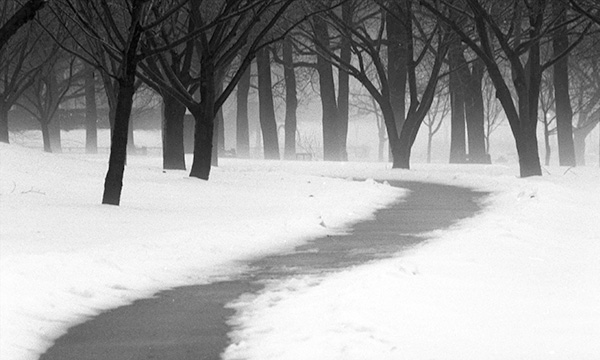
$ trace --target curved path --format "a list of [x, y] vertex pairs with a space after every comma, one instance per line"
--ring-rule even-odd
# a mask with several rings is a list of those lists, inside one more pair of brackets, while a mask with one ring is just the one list
[[295, 252], [265, 257], [250, 262], [250, 272], [243, 278], [203, 285], [182, 287], [159, 293], [155, 298], [139, 300], [130, 305], [115, 309], [102, 314], [81, 325], [74, 327], [40, 358], [44, 360], [139, 360], [143, 359], [174, 360], [217, 360], [228, 344], [227, 333], [231, 330], [226, 321], [235, 311], [223, 307], [244, 293], [260, 291], [263, 287], [260, 280], [282, 278], [312, 272], [324, 272], [347, 267], [386, 257], [424, 240], [417, 234], [447, 227], [460, 219], [474, 215], [480, 208], [477, 201], [485, 195], [462, 188], [423, 183], [394, 181], [391, 185], [406, 188], [411, 191], [404, 200], [376, 214], [376, 219], [357, 224], [349, 235], [331, 236], [313, 241], [297, 248]]

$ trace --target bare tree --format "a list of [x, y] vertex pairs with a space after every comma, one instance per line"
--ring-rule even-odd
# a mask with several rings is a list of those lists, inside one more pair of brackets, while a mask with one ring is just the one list
[[[9, 110], [14, 106], [25, 90], [29, 88], [35, 80], [36, 76], [41, 70], [44, 61], [39, 57], [34, 56], [35, 51], [40, 47], [43, 35], [40, 30], [34, 23], [29, 23], [18, 33], [0, 48], [0, 142], [9, 143], [9, 133], [8, 122]], [[14, 5], [16, 4], [8, 1], [1, 4], [3, 12], [0, 18], [4, 15], [8, 16], [10, 12], [8, 8], [9, 4]]]
[[[448, 11], [455, 15], [450, 16], [439, 9], [433, 1], [422, 1], [422, 5], [446, 23], [476, 54], [484, 63], [496, 90], [498, 98], [502, 104], [514, 137], [519, 158], [520, 172], [521, 177], [541, 175], [536, 132], [537, 124], [538, 99], [540, 90], [541, 74], [581, 41], [590, 27], [585, 28], [577, 39], [562, 53], [543, 62], [541, 56], [541, 41], [550, 30], [556, 28], [556, 19], [549, 15], [549, 6], [547, 0], [534, 0], [526, 4], [519, 0], [511, 0], [508, 4], [481, 0], [461, 0], [450, 4], [446, 2]], [[500, 69], [500, 59], [497, 55], [500, 51], [511, 65], [512, 81], [518, 100], [515, 105], [507, 80]]]
[[[11, 17], [6, 20], [0, 29], [0, 50], [4, 47], [10, 38], [24, 25], [28, 22], [34, 19], [35, 15], [45, 6], [48, 0], [29, 0], [18, 8]], [[8, 14], [15, 9], [9, 8], [18, 5], [14, 2], [6, 1], [0, 8], [2, 10], [2, 14]]]

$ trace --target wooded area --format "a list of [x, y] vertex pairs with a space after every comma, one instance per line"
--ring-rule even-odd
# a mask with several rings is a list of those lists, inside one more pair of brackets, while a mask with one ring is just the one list
[[[600, 3], [595, 0], [302, 0], [115, 0], [93, 1], [61, 0], [4, 0], [0, 8], [0, 141], [9, 143], [11, 127], [18, 123], [17, 111], [37, 121], [42, 132], [45, 152], [60, 150], [60, 114], [76, 114], [85, 119], [87, 153], [98, 152], [98, 123], [105, 113], [112, 133], [108, 171], [102, 203], [119, 205], [127, 154], [135, 151], [131, 113], [145, 101], [162, 108], [162, 153], [164, 170], [185, 170], [185, 137], [193, 132], [193, 158], [189, 176], [207, 180], [225, 149], [223, 104], [235, 100], [235, 157], [250, 158], [249, 93], [257, 91], [263, 158], [293, 160], [313, 155], [298, 130], [297, 112], [313, 90], [321, 106], [322, 160], [348, 161], [348, 127], [353, 114], [372, 113], [378, 120], [381, 161], [386, 138], [393, 168], [410, 169], [412, 148], [420, 131], [428, 132], [428, 150], [431, 155], [432, 138], [443, 122], [450, 122], [450, 163], [490, 164], [490, 135], [506, 119], [511, 131], [522, 177], [542, 175], [537, 125], [542, 126], [546, 166], [552, 153], [549, 137], [556, 136], [560, 166], [584, 165], [586, 138], [600, 122]], [[284, 116], [278, 120], [277, 98], [285, 104]]]

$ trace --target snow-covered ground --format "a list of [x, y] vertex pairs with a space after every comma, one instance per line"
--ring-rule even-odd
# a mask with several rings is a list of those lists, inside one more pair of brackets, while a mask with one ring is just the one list
[[600, 171], [596, 168], [552, 168], [544, 178], [516, 179], [516, 168], [499, 166], [417, 166], [411, 171], [390, 170], [386, 164], [222, 160], [209, 183], [188, 178], [185, 171], [162, 172], [159, 157], [129, 157], [121, 207], [99, 205], [107, 156], [44, 154], [38, 151], [0, 144], [0, 360], [34, 359], [69, 327], [102, 311], [177, 285], [203, 283], [244, 270], [240, 261], [272, 252], [291, 249], [307, 239], [331, 233], [372, 215], [374, 211], [402, 198], [403, 191], [371, 181], [347, 181], [351, 178], [407, 179], [447, 183], [491, 192], [482, 213], [449, 229], [428, 234], [433, 240], [408, 252], [326, 276], [305, 276], [271, 284], [259, 296], [244, 296], [231, 306], [238, 310], [231, 344], [224, 356], [229, 359], [600, 359], [600, 208]]

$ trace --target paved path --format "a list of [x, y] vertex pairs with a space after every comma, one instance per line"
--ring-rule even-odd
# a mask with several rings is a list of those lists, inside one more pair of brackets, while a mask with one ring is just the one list
[[326, 272], [389, 256], [398, 251], [422, 241], [416, 234], [447, 227], [461, 218], [472, 216], [479, 208], [476, 201], [484, 195], [460, 188], [413, 182], [391, 182], [392, 185], [407, 188], [412, 191], [404, 201], [377, 213], [376, 219], [357, 224], [350, 235], [329, 237], [318, 239], [300, 247], [294, 253], [270, 256], [249, 263], [252, 271], [244, 278], [204, 285], [183, 287], [159, 293], [155, 298], [136, 301], [130, 305], [109, 311], [81, 325], [74, 327], [40, 358], [44, 360], [140, 360], [144, 359], [171, 360], [217, 360], [228, 344], [227, 334], [230, 330], [225, 320], [233, 315], [233, 310], [222, 307], [244, 293], [260, 291], [263, 287], [258, 282], [262, 279], [282, 278], [312, 272]]

